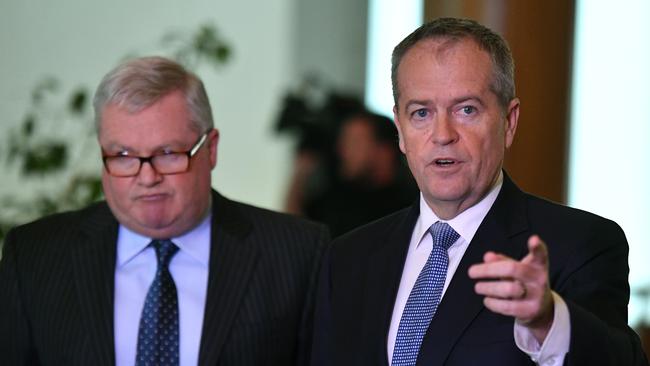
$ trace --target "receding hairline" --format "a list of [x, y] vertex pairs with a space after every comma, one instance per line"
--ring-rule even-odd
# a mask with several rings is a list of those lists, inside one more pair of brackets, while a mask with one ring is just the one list
[[496, 94], [503, 109], [507, 109], [511, 101], [515, 96], [514, 73], [514, 62], [511, 51], [506, 41], [502, 36], [474, 20], [455, 18], [439, 18], [419, 27], [401, 41], [393, 50], [391, 58], [391, 80], [393, 91], [394, 103], [398, 104], [399, 92], [397, 81], [398, 67], [406, 53], [417, 44], [424, 40], [434, 40], [443, 38], [460, 40], [471, 39], [475, 41], [481, 50], [486, 51], [492, 60], [493, 70], [493, 78], [490, 87]]
[[[471, 35], [435, 35], [417, 41], [409, 49], [404, 52], [396, 69], [397, 86], [399, 89], [400, 83], [400, 69], [403, 65], [404, 61], [413, 50], [422, 47], [427, 43], [436, 43], [431, 45], [430, 49], [435, 55], [436, 59], [440, 60], [454, 48], [464, 42], [468, 42], [485, 55], [489, 61], [490, 73], [489, 90], [498, 97], [495, 85], [498, 73], [496, 63], [488, 50], [484, 47]], [[399, 109], [399, 99], [395, 104], [395, 108]]]

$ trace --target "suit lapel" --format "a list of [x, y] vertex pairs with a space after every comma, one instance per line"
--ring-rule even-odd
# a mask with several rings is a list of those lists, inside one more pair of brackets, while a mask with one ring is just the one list
[[81, 223], [82, 236], [75, 248], [72, 258], [77, 295], [80, 303], [82, 325], [85, 329], [89, 342], [89, 359], [99, 365], [115, 365], [113, 323], [114, 277], [116, 254], [116, 247], [118, 224], [104, 202]]
[[504, 183], [497, 199], [479, 227], [464, 255], [454, 275], [423, 340], [417, 364], [443, 365], [452, 348], [484, 306], [482, 297], [475, 294], [474, 289], [475, 281], [470, 279], [467, 273], [471, 265], [482, 262], [484, 253], [489, 250], [498, 252], [514, 258], [520, 258], [526, 250], [525, 241], [523, 246], [514, 242], [513, 237], [527, 229], [526, 212], [523, 194], [504, 173]]
[[365, 287], [367, 291], [365, 298], [363, 323], [361, 329], [365, 329], [362, 336], [366, 344], [374, 350], [381, 350], [381, 354], [373, 355], [374, 360], [365, 360], [370, 364], [387, 365], [387, 337], [392, 317], [393, 309], [409, 244], [414, 226], [419, 215], [419, 199], [414, 205], [398, 218], [393, 229], [388, 227], [386, 239], [377, 243], [376, 251], [370, 253], [368, 261], [368, 269]]
[[245, 238], [252, 229], [252, 224], [243, 216], [233, 202], [226, 199], [213, 191], [210, 263], [204, 318], [199, 357], [199, 365], [212, 365], [217, 364], [225, 343], [230, 332], [240, 304], [247, 289], [247, 284], [253, 272], [257, 258], [257, 248]]

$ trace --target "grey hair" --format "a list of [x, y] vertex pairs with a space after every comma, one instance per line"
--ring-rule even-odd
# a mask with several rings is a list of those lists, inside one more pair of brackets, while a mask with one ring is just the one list
[[105, 107], [110, 104], [114, 104], [126, 109], [130, 113], [136, 113], [152, 105], [165, 96], [174, 91], [181, 91], [185, 98], [190, 116], [191, 127], [201, 133], [211, 130], [214, 124], [209, 100], [202, 81], [193, 73], [174, 61], [161, 57], [154, 56], [152, 57], [143, 57], [129, 60], [119, 65], [104, 76], [96, 91], [93, 102], [95, 117], [95, 126], [98, 133], [100, 132], [102, 114]]
[[499, 35], [488, 28], [472, 20], [452, 18], [439, 18], [421, 26], [409, 35], [394, 48], [392, 55], [391, 77], [394, 101], [396, 108], [398, 105], [399, 93], [397, 77], [399, 64], [406, 53], [421, 40], [448, 39], [454, 41], [470, 38], [475, 41], [479, 47], [490, 55], [493, 65], [493, 80], [490, 87], [498, 98], [502, 108], [507, 109], [510, 102], [515, 96], [514, 69], [514, 61], [507, 42]]

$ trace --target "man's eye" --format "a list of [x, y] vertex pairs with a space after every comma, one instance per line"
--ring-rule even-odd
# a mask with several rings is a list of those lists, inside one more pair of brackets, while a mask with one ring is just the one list
[[462, 113], [466, 114], [467, 115], [471, 114], [475, 112], [476, 112], [476, 108], [473, 106], [465, 106], [461, 108]]
[[426, 118], [428, 115], [428, 110], [424, 109], [419, 109], [414, 112], [414, 116], [418, 118]]
[[179, 159], [184, 156], [184, 155], [180, 153], [168, 152], [170, 153], [165, 153], [156, 157], [159, 159], [163, 159], [166, 161], [173, 161]]

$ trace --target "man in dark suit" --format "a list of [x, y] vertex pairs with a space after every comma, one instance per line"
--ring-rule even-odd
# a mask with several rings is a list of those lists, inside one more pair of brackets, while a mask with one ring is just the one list
[[16, 228], [8, 233], [0, 266], [0, 364], [7, 365], [280, 365], [304, 364], [309, 352], [317, 267], [328, 236], [324, 227], [285, 215], [231, 201], [211, 189], [211, 171], [216, 166], [218, 133], [213, 124], [209, 102], [201, 80], [176, 63], [160, 57], [131, 59], [106, 75], [95, 94], [96, 123], [104, 165], [102, 180], [106, 200], [79, 211], [58, 214]]
[[583, 211], [572, 209], [523, 193], [502, 170], [504, 154], [514, 139], [519, 113], [519, 100], [515, 97], [512, 55], [503, 39], [490, 30], [470, 20], [438, 19], [417, 29], [397, 46], [393, 53], [394, 120], [399, 132], [399, 145], [420, 188], [420, 199], [411, 207], [358, 229], [336, 240], [322, 265], [312, 361], [315, 365], [619, 365], [648, 365], [637, 336], [627, 325], [627, 305], [629, 295], [626, 239], [620, 227], [611, 221]]

